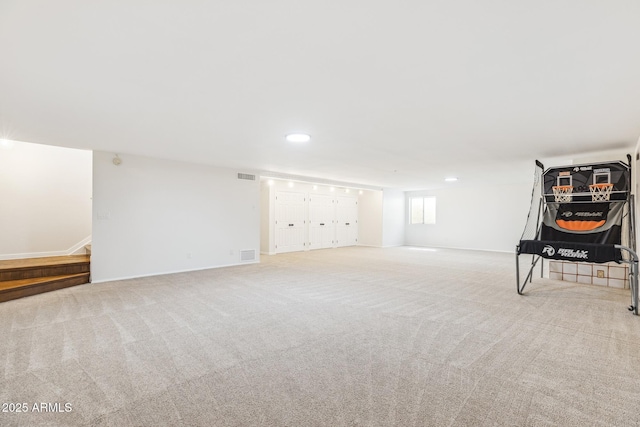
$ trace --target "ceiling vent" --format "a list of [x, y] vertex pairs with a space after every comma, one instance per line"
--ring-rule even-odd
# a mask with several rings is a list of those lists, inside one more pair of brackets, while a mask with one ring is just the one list
[[241, 173], [237, 173], [238, 179], [246, 180], [250, 180], [254, 181], [256, 180], [256, 176], [251, 174]]
[[251, 261], [255, 261], [256, 259], [256, 251], [252, 249], [250, 250], [241, 250], [240, 253], [240, 260], [244, 262]]

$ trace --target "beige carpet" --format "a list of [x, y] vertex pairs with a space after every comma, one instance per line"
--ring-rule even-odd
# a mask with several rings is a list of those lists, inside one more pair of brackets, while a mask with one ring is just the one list
[[[83, 286], [0, 304], [0, 379], [0, 403], [27, 403], [28, 413], [0, 413], [1, 426], [76, 425], [109, 426], [391, 426], [627, 426], [640, 424], [640, 318], [628, 313], [629, 291], [540, 280], [527, 286], [527, 296], [516, 295], [514, 255], [481, 252], [403, 248], [383, 249], [357, 247], [264, 257], [261, 264]], [[63, 410], [68, 402], [71, 412], [33, 412], [33, 404], [48, 403], [47, 410]]]

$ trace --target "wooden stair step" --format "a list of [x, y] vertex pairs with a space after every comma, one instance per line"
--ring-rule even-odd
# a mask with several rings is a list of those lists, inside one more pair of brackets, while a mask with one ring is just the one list
[[4, 281], [0, 282], [0, 292], [17, 288], [22, 288], [32, 286], [36, 286], [47, 283], [52, 282], [58, 281], [62, 279], [79, 277], [88, 275], [88, 273], [81, 273], [79, 274], [53, 276], [34, 278], [16, 280], [8, 281]]
[[9, 281], [41, 277], [67, 275], [71, 274], [88, 273], [90, 269], [90, 255], [72, 255], [70, 256], [64, 256], [8, 260], [4, 260], [0, 261], [0, 281]]
[[49, 257], [33, 258], [6, 260], [0, 260], [0, 271], [23, 268], [34, 268], [55, 265], [69, 265], [87, 262], [91, 259], [86, 255], [68, 255], [66, 256], [59, 256]]
[[33, 295], [88, 283], [90, 274], [84, 271], [83, 273], [23, 279], [0, 282], [0, 302], [2, 302]]

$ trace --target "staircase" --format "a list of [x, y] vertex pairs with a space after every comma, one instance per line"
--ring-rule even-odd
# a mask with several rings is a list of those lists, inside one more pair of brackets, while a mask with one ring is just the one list
[[90, 255], [71, 255], [54, 257], [21, 259], [0, 261], [0, 302], [6, 301], [88, 283], [90, 279]]

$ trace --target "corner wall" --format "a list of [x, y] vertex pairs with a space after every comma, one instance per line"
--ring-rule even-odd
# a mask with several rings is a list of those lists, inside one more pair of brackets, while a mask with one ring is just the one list
[[408, 224], [408, 213], [405, 219], [407, 224], [405, 233], [406, 245], [514, 252], [525, 225], [531, 200], [531, 190], [533, 182], [529, 184], [508, 184], [492, 185], [491, 192], [494, 196], [489, 199], [486, 187], [481, 185], [463, 185], [427, 191], [407, 192], [405, 210], [410, 212], [409, 202], [412, 197], [425, 196], [436, 196], [436, 224]]
[[15, 141], [12, 148], [0, 150], [0, 259], [16, 259], [34, 257], [68, 255], [86, 244], [91, 235], [92, 157], [91, 151], [63, 148]]
[[392, 189], [385, 189], [383, 192], [383, 216], [382, 229], [383, 237], [382, 246], [386, 247], [401, 246], [405, 244], [405, 196], [404, 191]]
[[364, 190], [358, 199], [359, 207], [359, 234], [358, 241], [359, 245], [366, 246], [381, 247], [383, 244], [383, 212], [382, 208], [383, 202], [383, 191]]
[[270, 237], [274, 235], [275, 227], [274, 223], [275, 219], [275, 207], [272, 201], [274, 197], [272, 193], [273, 190], [266, 180], [262, 180], [260, 186], [260, 250], [261, 254], [270, 255], [275, 254], [275, 247], [274, 240]]
[[[411, 246], [439, 247], [514, 252], [525, 225], [530, 206], [534, 167], [532, 161], [513, 165], [501, 173], [495, 172], [496, 178], [488, 178], [458, 182], [438, 189], [406, 192], [405, 208], [407, 213], [405, 217], [406, 230], [405, 235], [405, 244]], [[540, 158], [545, 167], [562, 165], [621, 160], [626, 162], [626, 155], [630, 150], [618, 149], [576, 154], [560, 158]], [[436, 225], [409, 224], [409, 199], [418, 196], [436, 196]], [[636, 166], [634, 174], [638, 174]]]
[[113, 154], [94, 151], [93, 162], [93, 208], [92, 281], [96, 282], [241, 264], [239, 250], [255, 250], [255, 261], [259, 261], [260, 227], [260, 197], [259, 182], [237, 179], [238, 171], [188, 163], [124, 155], [120, 167], [112, 163]]

